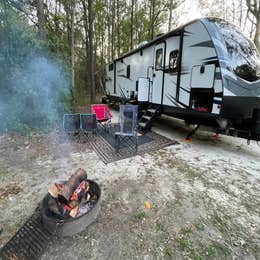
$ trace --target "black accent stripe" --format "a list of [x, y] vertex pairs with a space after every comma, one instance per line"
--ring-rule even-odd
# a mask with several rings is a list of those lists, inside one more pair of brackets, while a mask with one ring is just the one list
[[116, 94], [116, 63], [114, 60], [114, 94]]
[[210, 39], [209, 41], [205, 41], [189, 46], [192, 47], [204, 47], [211, 48], [215, 48], [213, 43]]
[[216, 94], [215, 92], [214, 97], [221, 97], [222, 99], [223, 95], [223, 92], [219, 92], [217, 93]]
[[167, 97], [175, 106], [180, 107], [180, 106], [177, 101], [174, 100], [174, 99], [167, 95]]
[[184, 30], [182, 30], [181, 33], [179, 45], [179, 50], [178, 67], [177, 83], [176, 96], [177, 101], [179, 98], [179, 92], [181, 76], [182, 66], [181, 68], [182, 62], [182, 58], [183, 46]]
[[121, 92], [121, 96], [124, 96], [122, 97], [127, 98], [124, 93], [119, 84], [119, 88]]
[[[172, 72], [168, 72], [170, 71], [165, 70], [165, 73], [170, 75], [173, 76], [178, 76], [178, 72], [173, 72], [175, 73]], [[186, 72], [182, 72], [179, 74], [184, 75], [190, 74], [190, 71]]]
[[[164, 84], [165, 76], [165, 72], [163, 69], [162, 87], [161, 98], [161, 104], [163, 104], [164, 90]], [[163, 41], [164, 45], [164, 62], [163, 67], [165, 67], [166, 59], [166, 51], [167, 45], [166, 47], [166, 42], [165, 40]]]
[[182, 87], [179, 88], [188, 93], [189, 93], [191, 92], [186, 89]]
[[191, 32], [189, 32], [191, 31], [184, 30], [184, 35], [187, 36], [195, 34]]
[[203, 62], [204, 65], [208, 65], [213, 64], [217, 67], [220, 67], [219, 60], [210, 60], [212, 61]]
[[190, 107], [185, 104], [181, 102], [172, 96], [170, 94], [169, 97], [170, 97], [177, 102], [177, 103], [186, 108], [188, 108]]
[[213, 57], [209, 57], [201, 60], [204, 60], [202, 61], [214, 60], [218, 60], [218, 57], [216, 56], [211, 56]]
[[215, 104], [220, 104], [218, 105], [222, 104], [222, 100], [213, 100], [214, 105]]
[[129, 80], [132, 81], [132, 79], [131, 78], [127, 78], [127, 76], [123, 75], [118, 75], [118, 77], [121, 77]]

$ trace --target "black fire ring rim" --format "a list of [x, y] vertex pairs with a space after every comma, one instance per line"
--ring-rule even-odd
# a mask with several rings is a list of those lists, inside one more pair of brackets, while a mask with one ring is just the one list
[[41, 215], [44, 227], [50, 232], [55, 235], [59, 237], [71, 236], [81, 232], [85, 229], [96, 220], [98, 214], [100, 209], [101, 199], [101, 190], [99, 186], [95, 181], [91, 180], [86, 180], [90, 183], [90, 188], [94, 189], [94, 193], [97, 197], [97, 200], [93, 207], [87, 212], [77, 217], [73, 218], [64, 218], [66, 219], [50, 216], [46, 214], [48, 198], [51, 196], [48, 194], [44, 197], [41, 209]]

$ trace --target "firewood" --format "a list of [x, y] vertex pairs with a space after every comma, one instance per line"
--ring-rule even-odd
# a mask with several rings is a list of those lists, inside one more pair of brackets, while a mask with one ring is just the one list
[[60, 201], [64, 202], [67, 204], [69, 201], [72, 195], [75, 190], [83, 180], [87, 180], [87, 176], [86, 171], [80, 168], [70, 177], [70, 178], [67, 182], [67, 183], [63, 185], [62, 189], [60, 192], [59, 196], [58, 196]]
[[91, 197], [89, 193], [86, 193], [86, 201], [89, 201]]
[[77, 202], [79, 201], [74, 200], [72, 202], [71, 200], [68, 204], [68, 206], [72, 209], [76, 207], [76, 205], [77, 207], [79, 203]]
[[52, 184], [54, 185], [51, 185], [48, 191], [49, 194], [54, 198], [58, 198], [58, 196], [60, 192], [60, 191], [56, 185], [57, 184]]
[[55, 214], [62, 216], [63, 216], [64, 211], [62, 206], [56, 198], [50, 197], [49, 201], [48, 202], [48, 206], [49, 210]]
[[70, 216], [74, 218], [76, 217], [79, 211], [79, 206], [76, 206], [76, 207], [72, 209], [69, 213]]
[[72, 195], [70, 199], [71, 200], [81, 201], [81, 199], [85, 196], [86, 190], [85, 192], [86, 188], [86, 181], [82, 181], [79, 185], [75, 190]]

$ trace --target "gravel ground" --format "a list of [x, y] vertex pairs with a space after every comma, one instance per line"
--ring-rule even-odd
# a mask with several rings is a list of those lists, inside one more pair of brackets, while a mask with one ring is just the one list
[[[224, 136], [217, 139], [206, 129], [199, 130], [191, 143], [184, 143], [183, 139], [188, 131], [188, 127], [178, 120], [163, 116], [155, 124], [153, 130], [180, 143], [154, 152], [105, 165], [91, 149], [88, 143], [83, 144], [62, 139], [60, 133], [54, 132], [50, 134], [33, 133], [28, 136], [12, 135], [0, 135], [0, 210], [1, 214], [0, 225], [0, 247], [6, 243], [32, 213], [38, 202], [42, 199], [50, 184], [57, 180], [66, 179], [79, 167], [86, 169], [90, 179], [97, 181], [102, 188], [102, 200], [101, 211], [95, 224], [76, 236], [56, 241], [48, 247], [41, 259], [174, 259], [260, 259], [260, 148], [254, 143], [247, 145], [246, 140]], [[151, 204], [150, 210], [145, 207], [146, 200]], [[117, 119], [117, 112], [113, 111], [114, 118]]]

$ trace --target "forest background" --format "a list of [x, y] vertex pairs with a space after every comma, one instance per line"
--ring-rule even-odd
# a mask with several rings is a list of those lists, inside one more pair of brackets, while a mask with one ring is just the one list
[[171, 30], [196, 18], [207, 16], [212, 16], [222, 18], [238, 26], [242, 32], [255, 42], [256, 46], [260, 49], [259, 37], [260, 33], [260, 2], [255, 0], [126, 0], [0, 0], [0, 118], [1, 122], [0, 131], [21, 130], [26, 131], [28, 127], [41, 128], [47, 125], [52, 125], [64, 111], [71, 111], [77, 107], [97, 102], [104, 93], [105, 75], [105, 65], [117, 57], [135, 48], [142, 42], [154, 39], [157, 35]]

